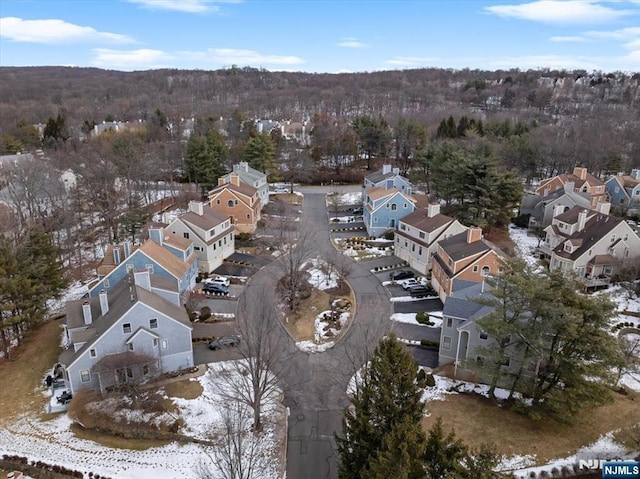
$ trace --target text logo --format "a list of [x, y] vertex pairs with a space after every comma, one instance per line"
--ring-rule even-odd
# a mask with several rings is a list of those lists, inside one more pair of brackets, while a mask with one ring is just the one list
[[636, 479], [640, 478], [640, 462], [636, 461], [610, 461], [602, 463], [602, 479]]

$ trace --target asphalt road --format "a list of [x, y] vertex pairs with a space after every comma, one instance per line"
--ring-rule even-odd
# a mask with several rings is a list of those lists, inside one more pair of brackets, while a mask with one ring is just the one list
[[393, 302], [393, 308], [395, 313], [410, 313], [425, 312], [442, 311], [443, 307], [442, 302], [438, 299], [421, 299], [423, 300], [404, 302]]

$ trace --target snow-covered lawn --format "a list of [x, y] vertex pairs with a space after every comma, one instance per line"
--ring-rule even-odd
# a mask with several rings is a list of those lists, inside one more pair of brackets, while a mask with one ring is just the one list
[[338, 193], [337, 203], [341, 205], [362, 205], [362, 192], [350, 192], [348, 193]]
[[314, 321], [314, 341], [301, 341], [296, 343], [297, 347], [302, 350], [310, 353], [323, 352], [335, 345], [334, 339], [341, 333], [349, 321], [350, 315], [349, 311], [338, 312], [336, 303], [343, 300], [335, 300], [334, 304], [336, 308], [335, 313], [337, 317], [336, 321], [331, 321], [332, 311], [330, 310], [324, 311], [317, 315]]
[[[102, 476], [121, 479], [149, 477], [167, 479], [198, 477], [194, 470], [202, 461], [215, 472], [215, 466], [210, 460], [213, 447], [194, 443], [182, 444], [174, 442], [162, 447], [154, 447], [142, 450], [133, 450], [104, 447], [94, 442], [76, 437], [70, 429], [71, 419], [64, 413], [48, 421], [42, 421], [36, 416], [22, 416], [15, 422], [4, 427], [0, 439], [0, 451], [5, 454], [25, 456], [31, 461], [42, 461], [85, 472], [85, 477], [91, 472]], [[220, 429], [222, 420], [220, 404], [223, 400], [215, 389], [222, 381], [218, 379], [223, 363], [212, 363], [205, 374], [192, 380], [200, 383], [204, 390], [200, 397], [192, 400], [173, 398], [185, 423], [182, 433], [195, 438], [211, 440]], [[258, 450], [258, 469], [260, 479], [274, 479], [280, 477], [280, 471], [283, 466], [280, 452], [286, 426], [286, 412], [278, 397], [271, 397], [264, 402], [264, 431], [256, 438]]]
[[534, 256], [534, 252], [538, 246], [539, 241], [537, 237], [533, 236], [529, 236], [527, 228], [520, 228], [510, 224], [509, 229], [509, 234], [512, 240], [516, 245], [519, 254], [530, 266], [535, 268], [539, 266], [538, 259]]
[[435, 328], [441, 327], [442, 323], [442, 311], [439, 315], [437, 311], [432, 313], [428, 313], [429, 319], [432, 324], [428, 325], [419, 323], [416, 319], [416, 313], [395, 313], [391, 316], [391, 320], [404, 323], [412, 324], [420, 326]]
[[319, 289], [323, 290], [335, 288], [337, 287], [338, 276], [336, 272], [328, 275], [329, 266], [325, 261], [318, 259], [312, 259], [305, 262], [302, 266], [303, 271], [306, 267], [309, 274], [308, 282], [313, 286]]

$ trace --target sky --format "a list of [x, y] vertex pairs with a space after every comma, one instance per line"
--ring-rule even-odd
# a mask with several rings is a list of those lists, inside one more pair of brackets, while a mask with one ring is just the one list
[[487, 70], [544, 68], [640, 72], [640, 0], [266, 0], [0, 0], [0, 66], [33, 66], [52, 65], [90, 67], [128, 71], [167, 68], [212, 70], [234, 66], [262, 68], [272, 71], [298, 71], [331, 73], [373, 71], [431, 67]]

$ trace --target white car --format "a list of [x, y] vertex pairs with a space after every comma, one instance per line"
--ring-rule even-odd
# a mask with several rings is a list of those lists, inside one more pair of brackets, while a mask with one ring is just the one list
[[401, 280], [396, 283], [403, 287], [403, 289], [408, 290], [410, 287], [420, 285], [420, 283], [414, 278], [409, 278], [407, 279]]
[[214, 283], [222, 285], [227, 287], [231, 284], [229, 278], [222, 276], [216, 276], [214, 277], [208, 278], [203, 282], [206, 284], [210, 284]]

